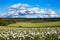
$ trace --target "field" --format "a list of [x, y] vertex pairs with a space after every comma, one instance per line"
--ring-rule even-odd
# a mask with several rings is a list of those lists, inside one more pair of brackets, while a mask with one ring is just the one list
[[13, 27], [0, 27], [0, 40], [59, 40], [60, 38], [60, 27], [57, 27], [53, 28], [55, 27], [42, 28], [25, 28]]
[[59, 27], [60, 25], [60, 18], [0, 18], [0, 26], [1, 26], [14, 27]]
[[60, 18], [56, 18], [42, 19], [19, 19], [13, 18], [15, 19], [10, 19], [6, 18], [8, 19], [2, 18], [0, 18], [0, 40], [60, 40]]
[[60, 25], [60, 21], [56, 22], [47, 22], [37, 23], [25, 22], [20, 22], [12, 24], [6, 25], [12, 27], [13, 27], [17, 26], [15, 27], [57, 27], [55, 26], [59, 27]]

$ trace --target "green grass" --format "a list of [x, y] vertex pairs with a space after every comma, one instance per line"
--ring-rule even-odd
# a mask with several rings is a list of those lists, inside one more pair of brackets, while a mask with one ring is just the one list
[[[32, 22], [30, 22], [28, 21], [27, 23], [26, 21], [22, 22], [21, 21], [20, 22], [17, 22], [16, 23], [15, 22], [6, 26], [0, 26], [0, 40], [20, 40], [21, 39], [21, 40], [59, 40], [60, 39], [60, 21], [55, 21], [55, 22], [41, 22], [39, 21], [39, 22], [36, 22], [35, 21], [34, 22], [32, 21]], [[6, 24], [6, 23], [8, 24], [7, 22], [2, 21], [3, 23]], [[25, 37], [20, 37], [21, 35]], [[38, 27], [40, 27], [39, 29]], [[27, 34], [28, 36], [26, 36]], [[20, 35], [20, 34], [22, 34]], [[13, 36], [13, 35], [15, 35]], [[58, 27], [59, 26], [59, 27]], [[20, 27], [21, 27], [21, 28]], [[30, 28], [31, 27], [31, 28]], [[34, 28], [33, 28], [34, 27]], [[35, 28], [36, 27], [36, 28]], [[31, 38], [32, 37], [32, 38]]]
[[54, 26], [52, 27], [59, 26], [60, 26], [60, 21], [56, 21], [58, 22], [46, 22], [38, 23], [26, 22], [20, 22], [7, 25], [8, 26], [13, 27], [17, 26], [16, 27], [20, 26], [18, 27], [49, 27], [47, 26], [51, 27]]
[[59, 39], [60, 35], [60, 27], [55, 27], [57, 28], [53, 27], [49, 28], [50, 27], [46, 28], [41, 27], [43, 28], [19, 28], [13, 27], [15, 28], [11, 27], [6, 27], [2, 26], [4, 27], [0, 27], [0, 40], [59, 40], [60, 38]]

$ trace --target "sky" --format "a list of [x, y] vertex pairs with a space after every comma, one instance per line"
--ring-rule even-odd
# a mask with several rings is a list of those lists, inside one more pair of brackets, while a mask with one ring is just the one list
[[12, 5], [20, 3], [24, 4], [28, 4], [33, 7], [38, 6], [39, 8], [43, 8], [52, 9], [56, 12], [60, 11], [60, 0], [0, 0], [0, 14], [4, 13], [8, 8], [9, 7]]

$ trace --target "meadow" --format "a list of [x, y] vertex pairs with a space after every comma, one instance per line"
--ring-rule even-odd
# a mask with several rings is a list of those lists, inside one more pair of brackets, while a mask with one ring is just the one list
[[59, 27], [60, 25], [60, 18], [0, 18], [0, 26], [13, 27]]
[[59, 27], [60, 25], [60, 21], [56, 22], [46, 22], [38, 23], [26, 22], [19, 22], [12, 24], [6, 25], [8, 26], [13, 27], [17, 26], [15, 27], [37, 27], [35, 28], [40, 27]]
[[43, 28], [25, 28], [13, 27], [0, 27], [0, 40], [60, 40], [60, 27], [56, 27], [58, 28], [54, 27], [56, 28], [53, 27]]
[[54, 19], [56, 18], [53, 19], [49, 19], [51, 18], [47, 19], [7, 19], [9, 18], [5, 19], [1, 18], [3, 19], [0, 19], [0, 40], [60, 40], [60, 18], [56, 19], [58, 18]]

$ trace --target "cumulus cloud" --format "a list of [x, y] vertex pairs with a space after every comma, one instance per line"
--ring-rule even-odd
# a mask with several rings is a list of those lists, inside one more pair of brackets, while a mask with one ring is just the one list
[[57, 13], [58, 17], [60, 17], [60, 11], [59, 9]]
[[48, 9], [48, 13], [52, 16], [50, 17], [57, 17], [57, 16], [56, 12], [51, 9]]
[[33, 7], [35, 8], [28, 8], [28, 11], [31, 11], [28, 13], [36, 13], [39, 14], [37, 13], [42, 14], [46, 14], [48, 12], [44, 9], [41, 9], [37, 7]]
[[55, 13], [56, 12], [51, 9], [48, 9], [49, 14], [50, 14], [54, 15]]
[[[43, 9], [45, 8], [42, 9], [37, 6], [38, 7], [31, 7], [31, 6], [27, 4], [23, 4], [19, 3], [20, 4], [15, 4], [9, 7], [7, 12], [5, 12], [7, 13], [3, 15], [11, 15], [9, 16], [14, 15], [18, 15], [16, 16], [11, 16], [14, 17], [22, 17], [24, 16], [19, 16], [20, 14], [25, 16], [23, 17], [31, 18], [33, 18], [31, 17], [35, 15], [35, 18], [36, 17], [56, 17], [57, 16], [56, 12], [51, 9]], [[39, 14], [40, 16], [38, 16], [36, 15], [34, 14]], [[42, 13], [44, 15], [41, 16], [41, 15]], [[33, 14], [33, 15], [32, 15], [32, 14]]]
[[47, 12], [45, 9], [41, 9], [40, 13], [46, 14]]
[[12, 8], [17, 8], [22, 4], [18, 3], [20, 4], [15, 4], [10, 7]]
[[28, 7], [30, 5], [26, 4], [24, 4], [18, 3], [20, 4], [15, 4], [10, 7], [14, 8], [23, 7]]
[[26, 10], [23, 9], [19, 11], [22, 13], [25, 13]]
[[40, 9], [37, 7], [33, 7], [35, 8], [28, 8], [29, 13], [40, 13]]

